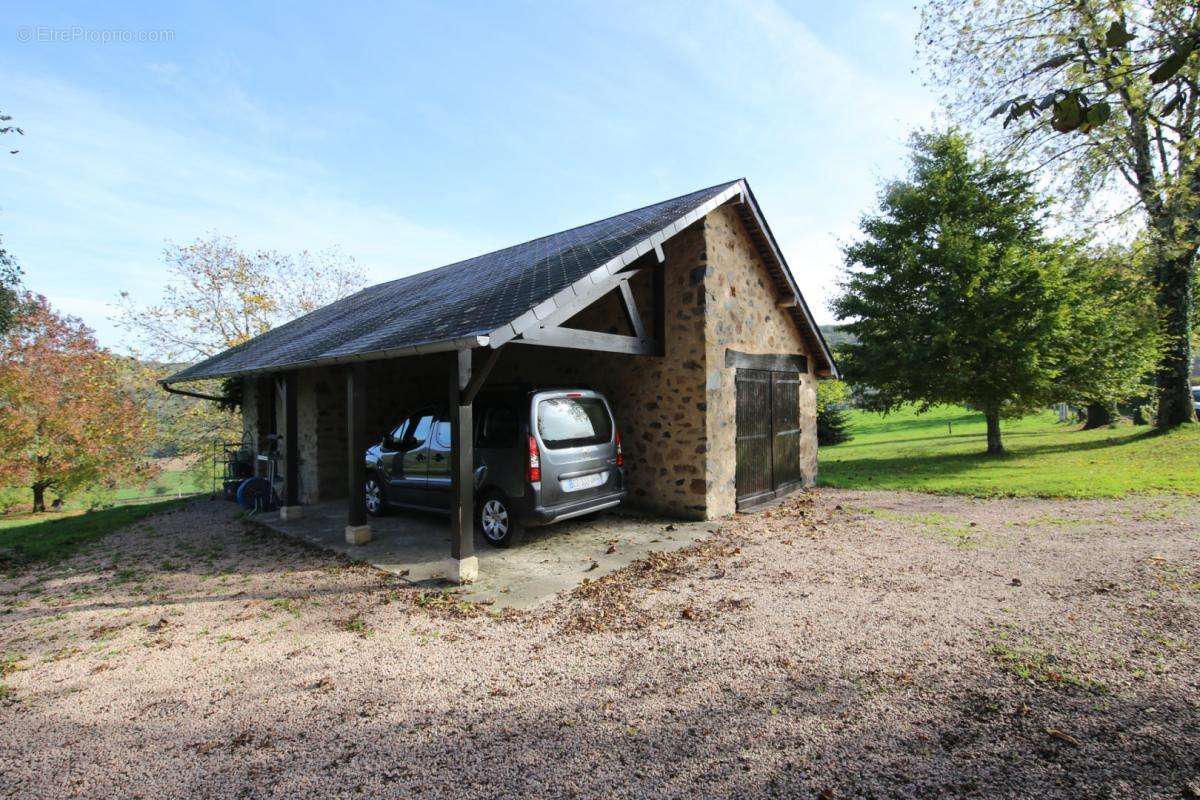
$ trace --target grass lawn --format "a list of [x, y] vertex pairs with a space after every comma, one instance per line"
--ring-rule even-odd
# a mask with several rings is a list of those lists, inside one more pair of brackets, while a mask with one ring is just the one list
[[[181, 494], [190, 494], [210, 491], [211, 482], [203, 479], [194, 472], [186, 469], [177, 469], [175, 463], [169, 463], [152, 483], [142, 486], [125, 487], [117, 490], [110, 495], [114, 500], [119, 501], [156, 496], [166, 497]], [[176, 462], [178, 459], [165, 459], [169, 462]]]
[[1002, 435], [1007, 454], [996, 458], [985, 455], [985, 424], [982, 415], [956, 407], [938, 407], [920, 416], [909, 408], [885, 416], [861, 411], [849, 411], [852, 441], [820, 449], [820, 483], [829, 487], [895, 489], [987, 496], [1111, 497], [1134, 493], [1163, 492], [1200, 495], [1200, 425], [1160, 435], [1150, 428], [1129, 426], [1082, 431], [1078, 424], [1058, 424], [1054, 413], [1048, 411], [1019, 420], [1002, 420]]
[[81, 546], [100, 539], [112, 531], [157, 512], [165, 510], [184, 501], [164, 500], [116, 507], [79, 514], [52, 512], [35, 515], [30, 513], [0, 516], [0, 564], [7, 558], [20, 562], [43, 561], [55, 561], [71, 554]]
[[[115, 490], [82, 491], [70, 496], [61, 509], [39, 514], [29, 512], [28, 489], [11, 488], [4, 491], [19, 498], [22, 510], [0, 515], [0, 563], [7, 556], [18, 561], [56, 560], [73, 552], [82, 544], [98, 540], [111, 531], [168, 507], [177, 496], [207, 491], [208, 483], [200, 481], [195, 472], [185, 469], [179, 459], [164, 459], [163, 470], [151, 484], [126, 487]], [[88, 510], [97, 505], [110, 506]]]
[[[160, 470], [154, 480], [146, 484], [123, 486], [117, 489], [95, 488], [78, 490], [69, 495], [60, 510], [61, 515], [82, 513], [87, 510], [105, 507], [115, 504], [147, 502], [185, 495], [208, 492], [212, 484], [194, 470], [188, 469], [188, 463], [178, 458], [165, 458], [158, 461]], [[0, 487], [0, 509], [9, 509], [9, 513], [0, 513], [0, 528], [13, 524], [13, 520], [24, 518], [29, 510], [32, 498], [30, 490], [26, 487], [11, 487]], [[48, 505], [55, 496], [53, 491], [49, 491], [46, 498]]]

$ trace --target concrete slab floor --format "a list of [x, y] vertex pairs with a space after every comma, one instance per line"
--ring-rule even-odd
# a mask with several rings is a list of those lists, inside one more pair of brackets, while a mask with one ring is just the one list
[[[463, 599], [492, 603], [493, 607], [532, 608], [562, 591], [617, 570], [656, 551], [669, 553], [705, 538], [719, 527], [719, 521], [694, 522], [678, 521], [619, 509], [525, 531], [524, 541], [507, 549], [494, 548], [477, 535], [475, 547], [479, 562], [479, 580], [460, 588]], [[372, 540], [360, 546], [345, 543], [346, 508], [343, 503], [332, 502], [305, 506], [301, 518], [282, 520], [277, 513], [262, 513], [253, 519], [286, 535], [372, 565], [415, 584], [443, 585], [450, 548], [448, 518], [440, 514], [395, 510], [382, 518], [371, 518]]]

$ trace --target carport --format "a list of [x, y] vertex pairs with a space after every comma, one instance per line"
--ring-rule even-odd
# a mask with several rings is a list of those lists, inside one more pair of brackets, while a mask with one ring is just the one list
[[[353, 546], [372, 540], [364, 502], [364, 452], [399, 414], [418, 401], [441, 399], [450, 409], [452, 495], [448, 579], [473, 581], [479, 572], [473, 539], [473, 399], [489, 381], [518, 381], [535, 385], [591, 385], [609, 397], [632, 455], [627, 469], [631, 506], [697, 520], [727, 515], [743, 504], [788, 492], [816, 478], [815, 378], [837, 373], [831, 356], [746, 182], [740, 179], [481, 256], [365, 289], [166, 378], [164, 385], [219, 378], [241, 378], [244, 427], [255, 448], [265, 448], [268, 433], [282, 434], [284, 475], [283, 520], [300, 518], [304, 505], [345, 500], [344, 539]], [[768, 420], [741, 419], [741, 388], [761, 372], [779, 396], [766, 395]], [[771, 428], [769, 408], [782, 408], [778, 430]]]

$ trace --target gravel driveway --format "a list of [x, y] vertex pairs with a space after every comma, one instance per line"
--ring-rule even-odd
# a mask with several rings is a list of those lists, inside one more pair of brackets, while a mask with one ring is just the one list
[[0, 702], [0, 797], [929, 797], [950, 796], [1168, 798], [1200, 795], [1200, 502], [1173, 498], [1102, 501], [977, 500], [909, 494], [822, 491], [758, 515], [730, 519], [710, 541], [682, 553], [656, 557], [585, 586], [538, 612], [493, 612], [303, 548], [236, 519], [225, 504], [202, 503], [137, 524], [57, 567], [23, 572], [0, 581], [0, 648], [5, 654]]

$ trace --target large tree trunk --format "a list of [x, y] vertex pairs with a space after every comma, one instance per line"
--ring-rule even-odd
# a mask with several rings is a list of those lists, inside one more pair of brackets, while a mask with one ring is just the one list
[[1164, 429], [1195, 421], [1190, 385], [1191, 351], [1190, 340], [1193, 297], [1193, 268], [1194, 254], [1190, 252], [1182, 258], [1164, 259], [1156, 272], [1157, 304], [1163, 320], [1167, 343], [1156, 373], [1158, 396], [1157, 427]]
[[1115, 410], [1111, 403], [1097, 402], [1092, 402], [1088, 404], [1086, 411], [1086, 419], [1083, 429], [1088, 430], [1113, 425], [1116, 417]]
[[999, 412], [986, 412], [985, 417], [987, 425], [987, 453], [990, 455], [998, 455], [1004, 452], [1001, 439]]
[[45, 512], [45, 499], [44, 501], [45, 486], [41, 484], [35, 484], [31, 487], [33, 494], [33, 512]]

